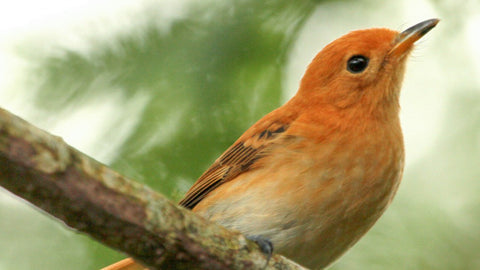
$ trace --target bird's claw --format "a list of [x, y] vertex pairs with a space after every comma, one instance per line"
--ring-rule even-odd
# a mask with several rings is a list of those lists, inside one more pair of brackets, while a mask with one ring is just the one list
[[272, 256], [274, 248], [272, 242], [267, 238], [263, 236], [259, 235], [254, 235], [252, 236], [247, 236], [246, 238], [254, 242], [258, 245], [260, 249], [267, 257], [267, 259], [265, 267], [268, 265], [269, 261]]

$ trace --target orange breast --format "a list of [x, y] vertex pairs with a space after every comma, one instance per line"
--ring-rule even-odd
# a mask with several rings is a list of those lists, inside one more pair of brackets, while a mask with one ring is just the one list
[[322, 139], [295, 136], [295, 127], [285, 137], [267, 156], [256, 163], [256, 167], [223, 184], [213, 191], [195, 207], [194, 211], [229, 228], [236, 229], [247, 235], [262, 235], [272, 240], [276, 251], [306, 266], [313, 267], [326, 266], [337, 258], [356, 242], [374, 223], [378, 219], [392, 199], [400, 181], [403, 167], [403, 146], [401, 134], [392, 129], [373, 127], [370, 131], [361, 133], [344, 130], [339, 134], [331, 134], [325, 137], [315, 136]]

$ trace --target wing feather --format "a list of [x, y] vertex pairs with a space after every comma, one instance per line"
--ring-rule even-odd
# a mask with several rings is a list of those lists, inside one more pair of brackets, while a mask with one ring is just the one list
[[182, 206], [192, 209], [209, 193], [222, 184], [233, 179], [240, 174], [250, 169], [255, 162], [261, 158], [266, 149], [270, 146], [272, 141], [277, 138], [279, 134], [285, 132], [288, 128], [288, 124], [282, 124], [277, 122], [270, 125], [268, 127], [257, 132], [248, 139], [256, 142], [247, 144], [245, 141], [239, 141], [224, 152], [220, 157], [196, 182], [190, 189], [179, 203]]

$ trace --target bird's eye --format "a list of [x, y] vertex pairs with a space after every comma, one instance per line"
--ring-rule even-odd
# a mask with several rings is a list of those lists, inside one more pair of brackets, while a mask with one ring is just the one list
[[347, 62], [347, 70], [352, 73], [359, 73], [365, 70], [368, 65], [369, 60], [367, 57], [360, 55], [353, 55]]

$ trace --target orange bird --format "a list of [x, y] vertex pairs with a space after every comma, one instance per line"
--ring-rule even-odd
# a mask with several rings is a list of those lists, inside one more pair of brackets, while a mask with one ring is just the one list
[[[377, 28], [350, 32], [329, 44], [317, 54], [305, 72], [296, 95], [284, 105], [263, 117], [251, 127], [230, 147], [226, 150], [189, 190], [179, 204], [227, 228], [237, 230], [258, 243], [266, 253], [272, 252], [272, 244], [277, 252], [309, 268], [325, 268], [352, 246], [371, 228], [393, 199], [400, 182], [404, 165], [404, 148], [399, 116], [399, 98], [407, 57], [413, 47], [413, 43], [437, 25], [439, 19], [430, 19], [415, 25], [400, 33], [384, 28]], [[105, 269], [127, 269], [135, 264], [132, 259], [123, 260], [117, 267]]]

